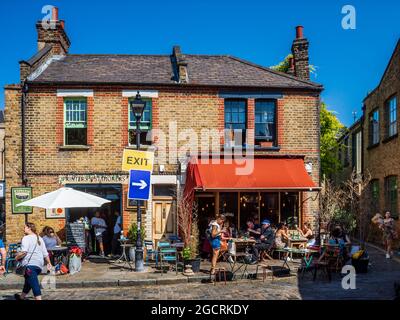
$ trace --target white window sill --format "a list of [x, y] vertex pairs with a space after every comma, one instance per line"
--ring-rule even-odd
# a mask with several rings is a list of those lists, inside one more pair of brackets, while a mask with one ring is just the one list
[[79, 151], [86, 151], [90, 149], [90, 146], [86, 145], [66, 145], [64, 146], [60, 146], [58, 147], [59, 151], [70, 151], [74, 150]]

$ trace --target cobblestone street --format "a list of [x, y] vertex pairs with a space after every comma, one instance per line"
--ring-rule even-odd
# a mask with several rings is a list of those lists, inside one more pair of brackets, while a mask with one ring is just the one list
[[[226, 285], [217, 282], [216, 286], [209, 283], [192, 283], [168, 285], [160, 285], [108, 288], [90, 288], [45, 290], [42, 298], [52, 300], [90, 300], [103, 299], [107, 300], [118, 299], [172, 299], [181, 300], [185, 299], [216, 300], [221, 299], [221, 291], [224, 299], [237, 299], [274, 300], [297, 299], [313, 300], [320, 299], [371, 299], [375, 300], [392, 299], [394, 295], [393, 285], [395, 281], [400, 281], [400, 264], [398, 259], [386, 260], [381, 252], [371, 247], [369, 251], [372, 261], [369, 272], [365, 274], [356, 275], [356, 290], [344, 290], [341, 286], [341, 275], [335, 275], [330, 283], [323, 277], [313, 283], [310, 273], [301, 281], [295, 276], [288, 278], [274, 279], [272, 282], [270, 278], [264, 282], [260, 280], [245, 280], [230, 282]], [[0, 299], [11, 299], [16, 290], [0, 291]]]

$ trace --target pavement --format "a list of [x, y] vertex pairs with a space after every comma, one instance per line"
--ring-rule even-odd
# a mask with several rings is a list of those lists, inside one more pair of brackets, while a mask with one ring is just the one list
[[[356, 275], [356, 288], [346, 290], [341, 286], [342, 278], [341, 274], [335, 274], [331, 282], [321, 276], [314, 283], [310, 274], [306, 274], [304, 280], [295, 273], [286, 278], [274, 278], [268, 277], [264, 283], [260, 277], [256, 280], [244, 279], [230, 282], [226, 284], [220, 282], [215, 285], [208, 282], [210, 276], [203, 272], [193, 277], [187, 277], [181, 274], [175, 275], [175, 272], [169, 272], [162, 275], [150, 268], [147, 272], [138, 274], [134, 272], [120, 269], [108, 264], [91, 262], [85, 262], [82, 270], [79, 274], [56, 277], [55, 286], [52, 280], [41, 282], [44, 287], [42, 298], [52, 300], [69, 300], [156, 299], [172, 299], [181, 300], [185, 299], [220, 300], [222, 295], [224, 299], [284, 300], [291, 299], [317, 300], [322, 299], [380, 300], [393, 299], [394, 295], [393, 285], [395, 281], [400, 282], [400, 258], [385, 259], [383, 250], [378, 247], [369, 246], [368, 250], [371, 262], [368, 273]], [[0, 280], [0, 299], [12, 299], [13, 294], [22, 287], [22, 278], [15, 275], [9, 275], [4, 279]], [[256, 266], [248, 266], [250, 274], [254, 274]], [[206, 271], [209, 265], [204, 262], [201, 267]], [[274, 261], [277, 265], [282, 265], [282, 261]]]

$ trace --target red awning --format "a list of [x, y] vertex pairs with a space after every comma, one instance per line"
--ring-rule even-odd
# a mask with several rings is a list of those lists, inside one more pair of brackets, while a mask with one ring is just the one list
[[306, 171], [303, 159], [299, 158], [290, 159], [282, 158], [270, 158], [266, 159], [253, 159], [254, 163], [253, 170], [244, 175], [239, 175], [237, 169], [245, 167], [235, 163], [235, 161], [230, 161], [233, 163], [223, 163], [223, 159], [217, 164], [213, 164], [211, 159], [206, 163], [202, 160], [197, 160], [197, 163], [192, 162], [188, 165], [185, 189], [185, 193], [189, 194], [196, 190], [280, 190], [304, 190], [309, 191], [319, 189], [312, 180], [310, 176]]

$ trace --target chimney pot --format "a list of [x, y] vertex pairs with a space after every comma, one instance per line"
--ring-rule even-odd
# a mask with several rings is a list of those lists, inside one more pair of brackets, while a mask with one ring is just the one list
[[57, 7], [53, 7], [52, 12], [52, 20], [54, 21], [58, 21], [58, 9]]
[[65, 30], [65, 21], [64, 20], [60, 20], [60, 24], [63, 30], [64, 28]]
[[303, 31], [304, 27], [302, 26], [297, 26], [296, 29], [296, 39], [300, 39], [304, 38], [303, 33]]

